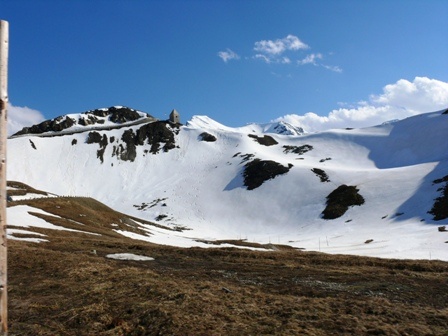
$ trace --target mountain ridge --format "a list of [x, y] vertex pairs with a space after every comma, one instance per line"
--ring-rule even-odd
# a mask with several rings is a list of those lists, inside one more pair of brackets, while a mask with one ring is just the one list
[[[333, 253], [348, 253], [389, 257], [434, 258], [448, 260], [446, 238], [436, 228], [446, 222], [446, 218], [435, 220], [430, 212], [437, 198], [443, 197], [443, 186], [432, 183], [448, 174], [448, 144], [443, 140], [448, 131], [448, 122], [445, 110], [420, 115], [395, 122], [363, 129], [347, 129], [308, 134], [271, 133], [275, 126], [253, 124], [238, 128], [224, 126], [205, 116], [197, 116], [184, 125], [175, 125], [167, 121], [153, 120], [139, 124], [124, 124], [118, 128], [94, 130], [84, 126], [83, 132], [48, 138], [33, 134], [9, 139], [8, 177], [60, 195], [90, 196], [121, 212], [168, 226], [185, 228], [180, 232], [151, 231], [151, 235], [137, 238], [159, 243], [180, 246], [206, 246], [200, 240], [244, 239], [260, 243], [268, 243], [272, 240], [296, 247]], [[333, 220], [324, 220], [323, 214], [328, 196], [342, 184], [356, 188], [365, 201], [362, 205], [348, 207], [342, 215]], [[408, 239], [401, 239], [404, 231]]]

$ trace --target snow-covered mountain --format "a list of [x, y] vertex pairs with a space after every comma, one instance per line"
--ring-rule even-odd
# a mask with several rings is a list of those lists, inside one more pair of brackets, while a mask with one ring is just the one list
[[54, 194], [92, 197], [121, 212], [160, 224], [160, 228], [150, 227], [147, 236], [121, 231], [124, 235], [157, 243], [181, 246], [207, 246], [215, 240], [244, 239], [250, 242], [284, 244], [315, 251], [388, 257], [448, 260], [448, 234], [441, 227], [448, 223], [447, 205], [448, 191], [448, 110], [429, 113], [369, 128], [335, 130], [305, 135], [302, 129], [285, 123], [253, 124], [238, 128], [227, 127], [205, 116], [195, 116], [185, 125], [159, 120], [142, 112], [123, 107], [114, 107], [65, 116], [25, 129], [8, 140], [8, 180], [19, 181]]

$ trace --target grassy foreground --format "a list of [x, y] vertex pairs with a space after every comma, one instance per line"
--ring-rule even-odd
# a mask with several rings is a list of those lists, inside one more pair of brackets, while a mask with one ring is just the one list
[[[46, 235], [49, 242], [35, 243], [8, 240], [9, 260], [9, 321], [10, 335], [200, 335], [448, 335], [448, 263], [439, 261], [405, 261], [304, 252], [283, 246], [274, 251], [252, 251], [233, 248], [177, 248], [146, 243], [122, 237], [112, 230], [111, 223], [118, 223], [132, 229], [133, 221], [93, 200], [82, 198], [56, 198], [13, 202], [11, 206], [24, 203], [64, 217], [45, 219], [55, 224], [92, 232], [98, 235], [72, 232], [40, 229], [29, 229]], [[109, 253], [131, 253], [153, 257], [154, 261], [122, 261], [105, 258]]]

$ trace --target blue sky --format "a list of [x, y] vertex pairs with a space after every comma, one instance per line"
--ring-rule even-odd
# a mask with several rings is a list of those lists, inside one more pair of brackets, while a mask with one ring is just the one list
[[228, 126], [241, 126], [251, 122], [264, 123], [275, 119], [298, 123], [314, 130], [343, 126], [360, 126], [448, 107], [448, 31], [445, 24], [448, 14], [448, 0], [376, 0], [256, 1], [252, 0], [152, 1], [97, 0], [93, 1], [26, 0], [0, 0], [1, 18], [10, 22], [9, 80], [10, 117], [16, 127], [65, 114], [114, 105], [124, 105], [141, 110], [163, 120], [174, 107], [179, 111], [184, 123], [194, 115], [206, 115]]

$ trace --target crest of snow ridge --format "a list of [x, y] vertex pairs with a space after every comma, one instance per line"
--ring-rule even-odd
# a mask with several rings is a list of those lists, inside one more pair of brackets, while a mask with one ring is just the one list
[[41, 134], [53, 132], [75, 132], [85, 130], [86, 127], [98, 129], [106, 129], [110, 127], [118, 126], [137, 122], [140, 120], [156, 120], [155, 118], [145, 113], [127, 107], [119, 106], [113, 106], [113, 107], [91, 110], [83, 113], [63, 115], [53, 119], [44, 121], [39, 124], [24, 128], [20, 131], [14, 134], [13, 137], [16, 136], [30, 134]]
[[[107, 109], [98, 109], [75, 115], [69, 115], [44, 122], [21, 131], [25, 134], [36, 134], [56, 132], [60, 129], [65, 131], [55, 135], [69, 134], [79, 132], [86, 132], [86, 144], [98, 144], [97, 157], [104, 163], [104, 156], [107, 146], [112, 156], [124, 161], [135, 161], [137, 154], [137, 146], [146, 146], [143, 152], [155, 154], [177, 148], [175, 136], [180, 130], [178, 124], [167, 121], [160, 121], [142, 112], [123, 107], [114, 107]], [[234, 156], [242, 157], [244, 166], [240, 173], [243, 178], [243, 186], [250, 190], [256, 189], [268, 180], [272, 180], [287, 173], [295, 167], [291, 164], [281, 164], [272, 160], [267, 157], [257, 158], [254, 154], [237, 152]], [[311, 145], [304, 143], [299, 143], [295, 146], [282, 144], [282, 137], [274, 137], [262, 133], [288, 134], [292, 126], [282, 122], [262, 125], [252, 124], [238, 129], [239, 133], [244, 134], [253, 141], [262, 146], [272, 147], [273, 151], [282, 152], [286, 155], [294, 155], [301, 156], [314, 149]], [[349, 207], [362, 205], [364, 200], [356, 185], [341, 185], [327, 196], [327, 207], [322, 214], [323, 219], [333, 219], [342, 216]], [[220, 142], [219, 132], [235, 132], [236, 130], [218, 123], [205, 116], [195, 118], [187, 127], [207, 129], [211, 133], [203, 132], [199, 135], [198, 140], [208, 142]], [[438, 189], [442, 192], [431, 212], [436, 220], [447, 218], [446, 208], [447, 186]], [[330, 177], [320, 164], [332, 159], [328, 157], [320, 160], [315, 167], [308, 168], [322, 182], [331, 182]], [[396, 127], [401, 135], [404, 130], [413, 129], [419, 120], [410, 118], [405, 122], [406, 126], [401, 125]], [[120, 132], [98, 132], [121, 128]], [[446, 178], [434, 181], [434, 183], [446, 183]], [[434, 113], [425, 117], [431, 119], [437, 114]], [[76, 139], [72, 139], [72, 145], [76, 145]], [[404, 143], [403, 148], [408, 149], [408, 144]], [[34, 145], [30, 140], [32, 147], [36, 149]], [[448, 110], [441, 113], [446, 115]], [[301, 131], [293, 127], [297, 132]]]

